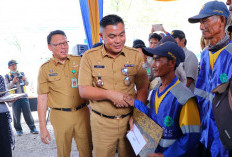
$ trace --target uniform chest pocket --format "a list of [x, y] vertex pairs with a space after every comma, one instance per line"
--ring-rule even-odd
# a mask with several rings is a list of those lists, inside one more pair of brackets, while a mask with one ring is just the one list
[[58, 87], [63, 84], [61, 82], [61, 77], [57, 74], [58, 75], [54, 74], [53, 75], [49, 75], [48, 78], [48, 82], [52, 84], [52, 85], [56, 85], [54, 86]]
[[94, 69], [92, 74], [93, 80], [93, 84], [94, 86], [103, 87], [107, 78], [108, 78], [107, 70], [105, 69], [100, 68], [98, 69]]

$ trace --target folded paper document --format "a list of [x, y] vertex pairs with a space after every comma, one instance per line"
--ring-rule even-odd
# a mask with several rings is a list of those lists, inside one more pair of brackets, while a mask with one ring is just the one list
[[[145, 141], [145, 145], [142, 144], [144, 144], [141, 139], [143, 138], [137, 138], [139, 142], [137, 142], [137, 144], [141, 144], [141, 148], [142, 146], [141, 150], [137, 149], [140, 148], [140, 147], [136, 147], [136, 150], [133, 148], [135, 152], [136, 154], [139, 150], [139, 153], [140, 157], [147, 157], [149, 153], [150, 154], [154, 153], [158, 145], [163, 133], [163, 129], [157, 124], [149, 117], [148, 116], [137, 109], [134, 109], [133, 115], [134, 119], [134, 123], [139, 132], [141, 133]], [[132, 143], [132, 148], [133, 146], [133, 144]], [[139, 133], [135, 134], [138, 135], [138, 134]]]

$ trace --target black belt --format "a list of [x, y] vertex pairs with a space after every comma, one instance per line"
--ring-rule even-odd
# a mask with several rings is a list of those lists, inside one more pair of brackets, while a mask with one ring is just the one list
[[124, 115], [115, 116], [111, 116], [105, 115], [97, 111], [92, 109], [93, 112], [103, 117], [109, 118], [112, 119], [116, 119], [114, 118], [118, 119], [121, 118], [125, 118], [127, 116], [132, 114], [132, 112], [129, 113]]
[[82, 105], [75, 107], [77, 108], [72, 109], [74, 108], [52, 108], [52, 109], [64, 111], [76, 111], [86, 106], [88, 104], [85, 103], [81, 104]]

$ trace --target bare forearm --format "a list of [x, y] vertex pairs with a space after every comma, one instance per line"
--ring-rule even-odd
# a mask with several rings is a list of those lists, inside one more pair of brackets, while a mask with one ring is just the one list
[[110, 91], [99, 88], [88, 86], [79, 86], [79, 92], [81, 97], [85, 99], [92, 100], [104, 100], [109, 99], [109, 92]]
[[128, 107], [128, 104], [124, 101], [123, 97], [128, 95], [117, 91], [107, 90], [102, 89], [94, 87], [88, 86], [79, 86], [79, 92], [81, 97], [85, 99], [93, 100], [97, 101], [98, 100], [108, 100], [112, 102], [116, 107]]
[[40, 128], [42, 127], [46, 127], [46, 115], [47, 107], [47, 103], [48, 97], [47, 99], [47, 94], [41, 94], [43, 95], [38, 95], [38, 114], [40, 126]]
[[147, 86], [145, 86], [143, 87], [139, 89], [138, 88], [136, 99], [141, 101], [145, 104], [147, 100], [148, 92]]

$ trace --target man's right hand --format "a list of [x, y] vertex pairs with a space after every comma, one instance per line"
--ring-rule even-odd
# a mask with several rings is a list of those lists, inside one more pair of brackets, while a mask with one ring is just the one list
[[16, 84], [19, 80], [19, 78], [15, 77], [14, 76], [13, 83]]
[[41, 128], [40, 126], [40, 134], [41, 140], [43, 143], [48, 144], [50, 143], [51, 139], [50, 135], [46, 127], [45, 128]]
[[128, 96], [124, 96], [123, 98], [126, 103], [131, 106], [134, 106], [134, 101], [135, 99], [127, 95]]
[[114, 91], [109, 91], [109, 100], [111, 100], [116, 107], [128, 107], [129, 106], [127, 102], [123, 100], [125, 99], [122, 98], [129, 96], [120, 92]]

